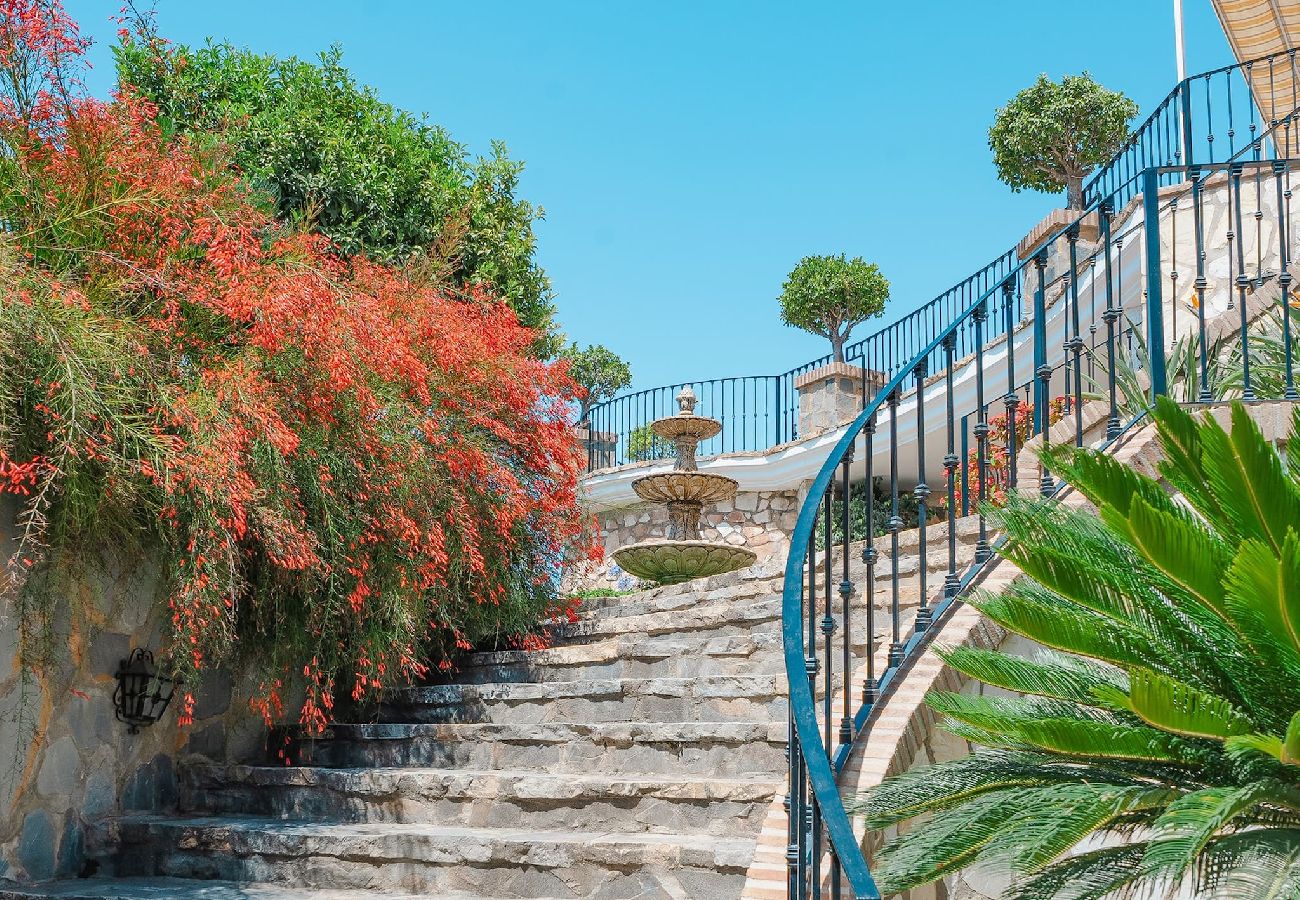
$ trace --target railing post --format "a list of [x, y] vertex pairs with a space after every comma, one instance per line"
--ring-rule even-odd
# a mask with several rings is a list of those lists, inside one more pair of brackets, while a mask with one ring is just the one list
[[1159, 220], [1159, 185], [1158, 170], [1153, 167], [1145, 171], [1143, 177], [1144, 218], [1147, 278], [1146, 297], [1147, 341], [1150, 372], [1151, 400], [1167, 393], [1167, 375], [1163, 315], [1162, 274]]
[[1181, 96], [1183, 160], [1182, 164], [1186, 166], [1194, 165], [1192, 124], [1190, 80], [1185, 80], [1179, 84], [1178, 90]]
[[1033, 331], [1034, 395], [1033, 426], [1035, 435], [1041, 434], [1047, 429], [1048, 417], [1047, 410], [1049, 386], [1043, 372], [1050, 376], [1051, 370], [1047, 362], [1046, 318], [1045, 309], [1045, 293], [1046, 247], [1035, 254], [1034, 261], [1036, 280], [1033, 297], [1034, 314]]
[[[1034, 298], [1034, 372], [1035, 376], [1034, 387], [1035, 398], [1034, 409], [1035, 433], [1041, 436], [1043, 446], [1048, 447], [1050, 436], [1050, 381], [1053, 369], [1047, 362], [1047, 347], [1045, 302], [1047, 251], [1045, 246], [1035, 257], [1036, 283]], [[1054, 482], [1045, 465], [1040, 465], [1039, 489], [1042, 496], [1048, 496], [1054, 491]], [[1016, 461], [1012, 460], [1011, 465], [1016, 465]]]

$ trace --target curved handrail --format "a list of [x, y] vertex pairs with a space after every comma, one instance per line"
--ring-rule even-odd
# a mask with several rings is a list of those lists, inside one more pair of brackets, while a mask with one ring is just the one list
[[[783, 580], [782, 618], [783, 652], [789, 689], [790, 714], [800, 761], [806, 769], [816, 806], [840, 867], [854, 893], [860, 900], [877, 900], [880, 895], [857, 843], [835, 777], [848, 756], [847, 748], [833, 759], [824, 746], [809, 676], [817, 664], [804, 655], [804, 569], [825, 494], [858, 437], [876, 417], [882, 405], [925, 365], [929, 357], [953, 341], [958, 330], [985, 308], [1006, 283], [1017, 278], [1042, 257], [1042, 250], [1034, 256], [1017, 264], [1004, 279], [981, 294], [904, 365], [898, 371], [845, 429], [811, 483], [795, 524]], [[927, 632], [918, 630], [904, 644], [901, 656], [885, 668], [876, 684], [878, 692], [872, 702], [864, 702], [854, 717], [855, 737], [875, 706], [892, 687], [899, 671], [908, 664]], [[934, 619], [940, 618], [971, 584], [988, 558], [973, 565], [960, 579], [956, 590], [931, 609]], [[1076, 219], [1049, 235], [1044, 247], [1066, 236], [1103, 205], [1100, 201], [1079, 212]], [[867, 654], [871, 653], [872, 634], [868, 639]], [[891, 417], [890, 428], [898, 423]]]
[[[783, 658], [788, 683], [791, 732], [790, 846], [787, 851], [791, 897], [802, 895], [809, 876], [817, 884], [822, 851], [831, 851], [833, 895], [843, 873], [856, 897], [877, 900], [880, 896], [842, 800], [837, 779], [882, 700], [893, 692], [903, 671], [929, 642], [933, 623], [948, 614], [993, 558], [981, 511], [980, 536], [973, 562], [957, 574], [952, 499], [958, 458], [954, 454], [954, 344], [959, 331], [974, 321], [977, 353], [974, 362], [980, 424], [987, 436], [989, 403], [984, 403], [985, 346], [981, 326], [1001, 290], [1009, 317], [1011, 293], [1029, 287], [1028, 270], [1037, 270], [1031, 335], [1036, 434], [1048, 432], [1052, 423], [1046, 413], [1054, 371], [1063, 370], [1069, 398], [1070, 357], [1073, 353], [1076, 444], [1083, 444], [1080, 296], [1081, 269], [1076, 254], [1081, 226], [1096, 213], [1102, 233], [1090, 270], [1095, 280], [1099, 262], [1106, 281], [1106, 377], [1110, 417], [1105, 420], [1107, 446], [1134, 424], [1121, 421], [1116, 400], [1117, 322], [1127, 318], [1123, 296], [1126, 251], [1136, 246], [1144, 265], [1130, 292], [1142, 296], [1145, 318], [1149, 348], [1146, 373], [1152, 394], [1164, 391], [1165, 378], [1160, 219], [1189, 190], [1197, 207], [1196, 255], [1203, 258], [1201, 224], [1207, 171], [1219, 169], [1229, 176], [1216, 187], [1242, 218], [1242, 170], [1267, 173], [1276, 187], [1277, 259], [1284, 273], [1291, 257], [1291, 230], [1283, 227], [1283, 173], [1294, 170], [1297, 160], [1231, 160], [1180, 167], [1150, 166], [1078, 212], [1073, 220], [1050, 235], [1030, 259], [1020, 261], [1000, 283], [982, 293], [903, 365], [845, 429], [814, 477], [797, 517], [786, 561], [782, 599]], [[855, 441], [865, 433], [868, 480], [872, 472], [873, 440], [880, 408], [890, 404], [890, 475], [894, 509], [887, 528], [893, 535], [893, 638], [887, 664], [874, 677], [875, 535], [867, 512], [867, 599], [866, 680], [860, 704], [853, 710], [850, 624], [852, 585], [849, 579], [849, 479]], [[919, 462], [919, 555], [920, 603], [915, 626], [904, 636], [899, 613], [898, 429], [905, 424], [897, 403], [909, 378], [915, 379], [916, 449]], [[925, 588], [929, 561], [926, 534], [925, 395], [938, 393], [926, 377], [942, 377], [949, 453], [944, 459], [948, 492], [948, 571], [941, 594]], [[1064, 237], [1068, 244], [1068, 266], [1051, 280], [1064, 280], [1058, 325], [1065, 344], [1049, 344], [1046, 270], [1051, 249]], [[836, 649], [831, 646], [836, 629], [830, 592], [835, 553], [830, 524], [834, 502], [841, 503], [840, 563], [844, 566], [840, 591], [844, 636]], [[1236, 246], [1238, 275], [1226, 288], [1238, 292], [1241, 348], [1248, 354], [1246, 270], [1240, 242]], [[822, 647], [816, 638], [817, 526], [821, 515], [824, 528], [825, 617], [821, 619]], [[1117, 230], [1116, 198], [1125, 196], [1136, 183], [1142, 195], [1141, 214]], [[832, 704], [836, 678], [843, 679], [844, 711], [837, 744], [832, 737]], [[1015, 337], [1010, 334], [1003, 358], [1009, 383], [1015, 381]], [[1060, 486], [1043, 470], [1037, 486], [1044, 496], [1055, 496]], [[820, 668], [819, 651], [826, 654], [820, 725], [816, 681]], [[1013, 480], [1018, 455], [1015, 437], [1007, 436], [1007, 455]], [[987, 437], [981, 437], [979, 482], [986, 486]], [[1177, 176], [1175, 197], [1161, 196], [1161, 178]], [[1049, 365], [1048, 344], [1066, 352], [1060, 367]], [[1010, 422], [1019, 402], [1011, 388], [1004, 397]], [[1291, 336], [1286, 332], [1286, 379], [1291, 390]], [[929, 361], [942, 350], [947, 365], [939, 369]], [[1202, 347], [1206, 340], [1206, 316], [1198, 317]], [[843, 651], [842, 671], [835, 673], [834, 656]], [[1228, 262], [1233, 265], [1231, 231], [1227, 234]], [[842, 479], [838, 498], [833, 493], [838, 468]], [[1224, 236], [1219, 234], [1213, 250], [1222, 252]], [[1266, 258], [1259, 258], [1255, 275], [1262, 275]], [[1203, 353], [1200, 368], [1203, 384], [1206, 362]]]

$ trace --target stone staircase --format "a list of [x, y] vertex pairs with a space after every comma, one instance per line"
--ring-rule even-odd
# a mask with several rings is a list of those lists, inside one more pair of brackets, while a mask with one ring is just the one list
[[[375, 897], [522, 898], [737, 898], [760, 846], [764, 821], [784, 790], [787, 707], [780, 643], [780, 573], [761, 566], [722, 576], [589, 603], [580, 621], [558, 628], [553, 649], [473, 654], [454, 683], [394, 690], [371, 723], [334, 725], [322, 738], [292, 747], [296, 765], [183, 765], [181, 811], [177, 816], [135, 815], [114, 819], [89, 838], [104, 877], [0, 891], [0, 898], [176, 898], [180, 900], [358, 900]], [[913, 531], [900, 536], [900, 572], [907, 630], [917, 601], [918, 541]], [[888, 538], [876, 540], [881, 554], [875, 585], [877, 645], [889, 628]], [[866, 570], [858, 546], [853, 554], [854, 614], [859, 656], [865, 653]], [[940, 590], [948, 558], [946, 526], [933, 526], [927, 536], [931, 592]], [[959, 566], [973, 556], [974, 519], [959, 522]]]

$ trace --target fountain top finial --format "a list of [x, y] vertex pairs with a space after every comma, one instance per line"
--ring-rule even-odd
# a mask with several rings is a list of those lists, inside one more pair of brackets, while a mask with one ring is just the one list
[[683, 386], [680, 392], [676, 395], [675, 399], [678, 404], [681, 415], [694, 415], [694, 408], [697, 402], [697, 397], [689, 384]]

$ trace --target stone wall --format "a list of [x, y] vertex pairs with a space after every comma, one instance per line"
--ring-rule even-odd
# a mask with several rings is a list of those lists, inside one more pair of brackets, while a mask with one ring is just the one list
[[[18, 650], [18, 610], [14, 599], [0, 600], [0, 879], [34, 881], [85, 873], [87, 840], [96, 821], [126, 811], [164, 811], [176, 807], [176, 762], [198, 754], [214, 760], [246, 759], [260, 751], [265, 732], [260, 717], [248, 710], [246, 686], [234, 686], [230, 677], [216, 672], [195, 689], [194, 725], [181, 730], [177, 725], [180, 691], [160, 722], [132, 736], [115, 718], [112, 700], [117, 666], [137, 646], [158, 651], [162, 624], [158, 575], [146, 557], [105, 551], [97, 559], [83, 560], [86, 575], [68, 579], [59, 591], [51, 628], [50, 663], [35, 670], [23, 666]], [[7, 560], [13, 550], [11, 526], [0, 537], [0, 551]], [[13, 523], [11, 507], [0, 510], [5, 523]]]
[[[733, 499], [707, 506], [702, 513], [700, 527], [702, 539], [747, 547], [757, 554], [756, 564], [764, 564], [776, 556], [783, 565], [798, 512], [798, 494], [793, 490], [742, 492]], [[637, 587], [639, 580], [621, 570], [612, 559], [612, 552], [622, 546], [666, 535], [668, 523], [667, 507], [657, 504], [638, 503], [596, 513], [606, 553], [604, 562], [588, 566], [566, 579], [565, 589], [576, 590], [599, 588], [629, 590]]]

